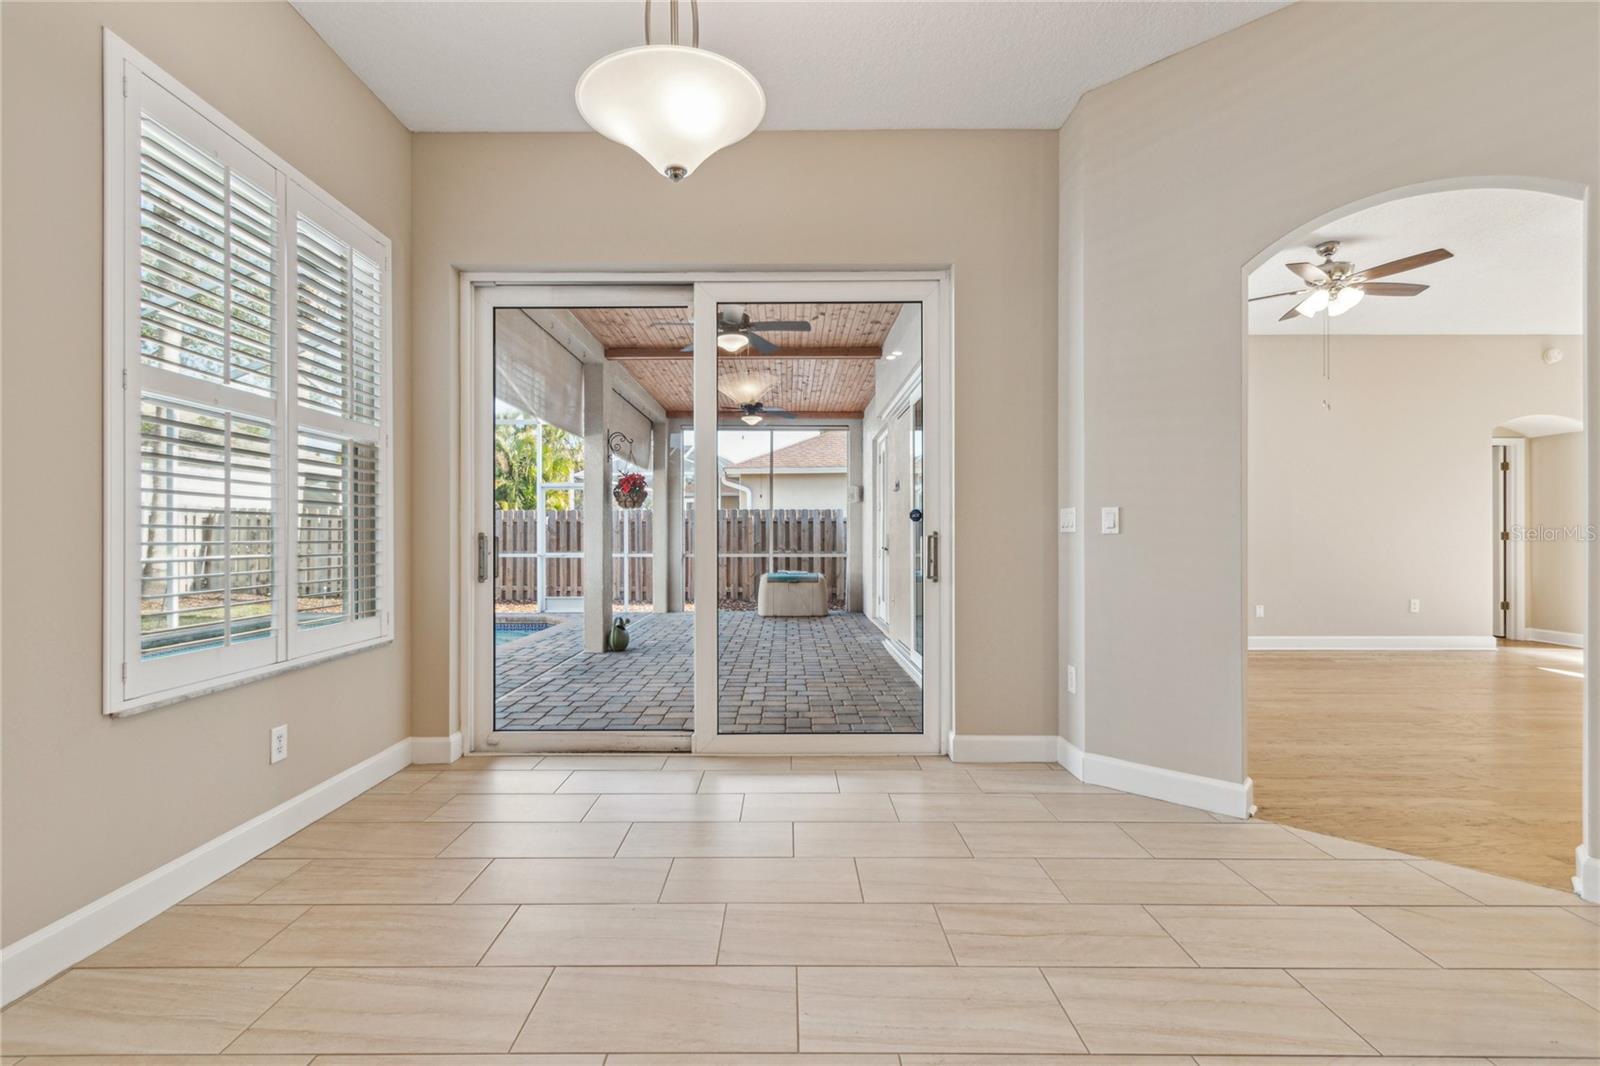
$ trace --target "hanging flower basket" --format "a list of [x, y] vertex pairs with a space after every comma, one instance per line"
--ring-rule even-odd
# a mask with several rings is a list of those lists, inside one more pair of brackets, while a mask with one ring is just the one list
[[619, 478], [613, 492], [613, 499], [621, 509], [637, 509], [645, 505], [647, 493], [644, 475], [638, 473], [628, 473]]

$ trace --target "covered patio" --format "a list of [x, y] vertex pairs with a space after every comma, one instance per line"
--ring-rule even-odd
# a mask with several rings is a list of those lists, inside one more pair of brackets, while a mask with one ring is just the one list
[[[833, 612], [824, 617], [799, 619], [762, 618], [750, 611], [726, 611], [719, 618], [719, 732], [726, 734], [773, 733], [914, 733], [921, 732], [922, 690], [883, 646], [882, 633], [859, 613]], [[629, 614], [630, 649], [624, 654], [585, 652], [577, 619], [562, 622], [499, 647], [495, 662], [497, 731], [690, 731], [693, 713], [692, 612]]]

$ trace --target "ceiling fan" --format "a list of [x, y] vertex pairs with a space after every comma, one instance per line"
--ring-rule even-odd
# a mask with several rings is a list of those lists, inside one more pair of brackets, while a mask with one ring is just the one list
[[732, 414], [737, 412], [741, 421], [750, 426], [758, 425], [766, 417], [773, 416], [790, 419], [797, 418], [794, 413], [781, 408], [768, 406], [760, 402], [741, 403], [737, 409], [726, 409], [720, 413]]
[[[769, 354], [778, 350], [779, 346], [757, 332], [810, 332], [813, 326], [809, 321], [798, 320], [752, 321], [744, 308], [736, 305], [725, 305], [719, 308], [717, 347], [730, 354], [737, 354], [749, 346], [764, 354]], [[693, 322], [670, 322], [662, 325], [693, 326]], [[680, 350], [684, 352], [693, 352], [693, 342]]]
[[1351, 262], [1333, 260], [1340, 245], [1339, 241], [1325, 241], [1315, 246], [1316, 253], [1324, 257], [1320, 264], [1302, 262], [1288, 263], [1286, 267], [1304, 281], [1309, 287], [1249, 298], [1249, 302], [1291, 295], [1303, 297], [1278, 320], [1286, 321], [1297, 316], [1311, 318], [1325, 309], [1330, 317], [1342, 315], [1366, 296], [1415, 296], [1429, 288], [1426, 284], [1379, 282], [1375, 280], [1415, 269], [1453, 257], [1453, 253], [1441, 247], [1357, 271]]

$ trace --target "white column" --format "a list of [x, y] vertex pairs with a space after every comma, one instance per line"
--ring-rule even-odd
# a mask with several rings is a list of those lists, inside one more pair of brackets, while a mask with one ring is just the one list
[[859, 420], [851, 423], [847, 432], [847, 462], [846, 513], [847, 538], [846, 547], [846, 611], [863, 612], [863, 559], [868, 546], [864, 518], [863, 493], [865, 462], [863, 424]]
[[610, 537], [612, 477], [605, 416], [605, 402], [609, 389], [608, 366], [604, 362], [585, 365], [583, 369], [584, 490], [583, 497], [583, 622], [584, 648], [586, 652], [603, 652], [612, 620], [613, 579]]
[[[681, 578], [678, 586], [677, 605], [673, 605], [674, 570], [672, 545], [673, 511], [672, 500], [681, 494], [681, 485], [675, 484], [670, 456], [670, 430], [666, 421], [652, 422], [652, 443], [651, 447], [653, 487], [650, 502], [652, 510], [652, 582], [651, 597], [653, 609], [657, 613], [682, 609]], [[681, 500], [677, 508], [681, 515]]]

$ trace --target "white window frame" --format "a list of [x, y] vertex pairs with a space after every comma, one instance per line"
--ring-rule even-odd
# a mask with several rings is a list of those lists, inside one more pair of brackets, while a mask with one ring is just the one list
[[[394, 593], [393, 313], [394, 289], [391, 242], [386, 237], [110, 31], [104, 31], [104, 543], [103, 644], [104, 714], [136, 713], [392, 642]], [[196, 405], [246, 413], [271, 421], [274, 432], [273, 639], [142, 660], [138, 617], [140, 540], [132, 532], [140, 514], [140, 397], [146, 390]], [[148, 112], [197, 147], [210, 152], [274, 197], [278, 213], [274, 265], [274, 396], [267, 397], [144, 365], [139, 352], [138, 181], [141, 114]], [[354, 436], [378, 447], [378, 601], [376, 616], [302, 631], [296, 620], [296, 444], [300, 426], [348, 439]], [[352, 422], [303, 408], [298, 403], [292, 258], [299, 215], [307, 217], [380, 265], [382, 289], [378, 426], [361, 429]]]

